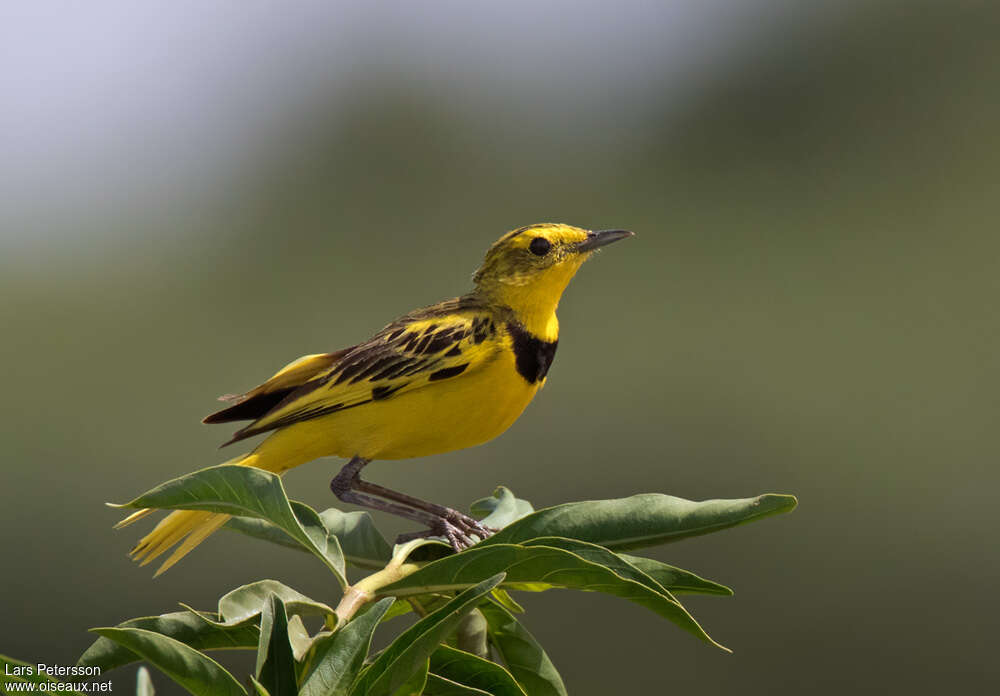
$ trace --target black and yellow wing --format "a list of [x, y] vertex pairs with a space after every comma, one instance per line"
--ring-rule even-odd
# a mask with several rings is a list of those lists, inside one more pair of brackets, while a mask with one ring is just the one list
[[236, 432], [228, 444], [274, 429], [385, 399], [447, 379], [472, 372], [494, 359], [500, 347], [498, 342], [487, 340], [497, 335], [497, 319], [486, 307], [469, 298], [458, 298], [408, 314], [387, 326], [367, 342], [338, 352], [306, 356], [288, 365], [262, 385], [240, 396], [222, 397], [237, 403], [204, 419], [207, 424], [253, 419], [252, 423]]

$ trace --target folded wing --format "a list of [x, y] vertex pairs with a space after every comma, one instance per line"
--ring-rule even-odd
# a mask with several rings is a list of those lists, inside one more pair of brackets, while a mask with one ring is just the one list
[[491, 314], [483, 308], [460, 298], [409, 314], [386, 327], [367, 342], [339, 352], [306, 356], [290, 364], [262, 385], [234, 399], [236, 404], [205, 418], [205, 423], [214, 423], [253, 419], [252, 423], [236, 432], [227, 445], [258, 434], [346, 409], [396, 397], [400, 394], [474, 371], [496, 357], [497, 345], [486, 339], [496, 335], [497, 328]]

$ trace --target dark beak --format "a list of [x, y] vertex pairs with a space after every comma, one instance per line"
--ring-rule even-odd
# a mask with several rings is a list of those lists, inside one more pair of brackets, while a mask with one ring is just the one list
[[611, 243], [617, 241], [634, 236], [633, 232], [625, 230], [602, 230], [588, 233], [587, 239], [575, 246], [576, 252], [588, 252]]

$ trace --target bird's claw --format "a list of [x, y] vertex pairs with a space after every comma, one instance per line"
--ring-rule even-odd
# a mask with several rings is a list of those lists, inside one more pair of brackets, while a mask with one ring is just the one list
[[441, 519], [445, 534], [456, 551], [460, 551], [473, 545], [493, 535], [497, 531], [484, 525], [476, 519], [450, 508]]
[[446, 513], [437, 519], [430, 529], [420, 532], [402, 534], [398, 536], [396, 542], [400, 543], [421, 537], [434, 536], [444, 537], [456, 552], [460, 552], [468, 548], [494, 534], [497, 530], [483, 525], [476, 519], [452, 509], [448, 509]]

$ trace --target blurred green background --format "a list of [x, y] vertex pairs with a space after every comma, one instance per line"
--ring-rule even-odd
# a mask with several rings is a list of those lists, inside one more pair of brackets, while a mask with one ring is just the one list
[[[1000, 164], [1000, 5], [993, 3], [686, 1], [667, 3], [342, 4], [322, 3], [5, 4], [0, 24], [3, 158], [0, 168], [0, 362], [3, 366], [0, 652], [47, 663], [72, 663], [91, 640], [85, 629], [172, 610], [179, 600], [206, 610], [227, 589], [261, 577], [275, 577], [318, 599], [336, 600], [327, 573], [308, 557], [221, 533], [156, 581], [125, 557], [142, 530], [111, 531], [118, 514], [102, 506], [236, 454], [214, 450], [230, 431], [198, 425], [220, 394], [248, 388], [298, 355], [351, 345], [413, 307], [463, 293], [486, 247], [503, 231], [541, 220], [634, 230], [638, 237], [601, 254], [584, 268], [561, 303], [561, 347], [546, 388], [508, 434], [482, 447], [417, 461], [373, 464], [371, 479], [459, 508], [503, 483], [537, 506], [656, 490], [694, 499], [788, 492], [801, 498], [795, 514], [655, 550], [655, 556], [736, 587], [735, 598], [691, 598], [692, 613], [736, 654], [723, 656], [641, 609], [607, 597], [562, 592], [526, 597], [528, 627], [545, 643], [573, 694], [701, 692], [970, 692], [997, 682], [997, 457]], [[333, 504], [326, 485], [340, 462], [316, 461], [286, 477], [290, 493], [318, 508]], [[380, 514], [376, 521], [391, 535], [409, 527]], [[134, 666], [116, 673], [116, 692], [134, 680]], [[174, 693], [162, 675], [153, 675], [160, 693]]]

